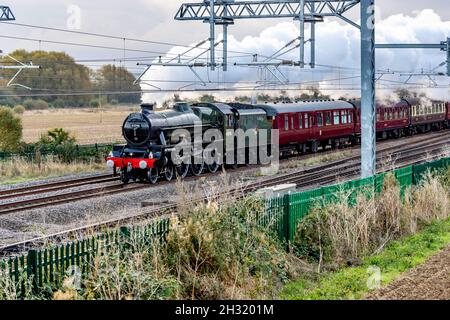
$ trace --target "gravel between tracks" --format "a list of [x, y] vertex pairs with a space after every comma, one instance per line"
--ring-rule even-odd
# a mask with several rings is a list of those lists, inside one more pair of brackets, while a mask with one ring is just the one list
[[382, 288], [366, 296], [367, 300], [450, 300], [450, 246], [434, 256], [425, 263], [406, 273], [385, 288]]

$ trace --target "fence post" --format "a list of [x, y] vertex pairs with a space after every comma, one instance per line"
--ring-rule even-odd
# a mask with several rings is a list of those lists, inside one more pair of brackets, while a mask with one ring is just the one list
[[129, 248], [131, 244], [130, 245], [130, 240], [131, 232], [130, 228], [123, 226], [121, 226], [119, 232], [118, 242], [117, 244], [122, 248]]
[[287, 246], [288, 249], [291, 238], [290, 225], [290, 194], [286, 194], [283, 199], [284, 205], [285, 218], [284, 219], [284, 233]]
[[27, 279], [30, 279], [30, 277], [33, 277], [32, 284], [34, 293], [35, 292], [37, 292], [38, 286], [38, 270], [37, 251], [35, 250], [30, 250], [28, 251], [27, 260]]

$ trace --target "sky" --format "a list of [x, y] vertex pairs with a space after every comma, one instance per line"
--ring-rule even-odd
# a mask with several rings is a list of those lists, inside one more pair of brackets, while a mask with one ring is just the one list
[[[77, 27], [79, 31], [100, 33], [122, 37], [143, 39], [183, 45], [192, 45], [208, 37], [208, 25], [198, 22], [175, 21], [173, 17], [182, 2], [195, 2], [201, 0], [131, 0], [127, 1], [107, 0], [0, 0], [0, 4], [10, 6], [16, 17], [16, 23], [28, 24], [58, 28]], [[117, 59], [136, 57], [146, 61], [168, 52], [179, 53], [184, 49], [179, 47], [101, 38], [4, 24], [0, 25], [0, 49], [8, 53], [18, 48], [65, 51], [79, 61], [88, 60]], [[440, 42], [450, 35], [450, 2], [443, 0], [376, 0], [377, 10], [377, 42]], [[298, 36], [298, 24], [288, 19], [238, 21], [230, 29], [230, 50], [269, 55], [275, 52], [290, 40]], [[359, 35], [355, 28], [336, 19], [328, 19], [317, 27], [317, 64], [357, 69], [359, 62]], [[422, 68], [429, 70], [445, 60], [445, 56], [437, 51], [410, 50], [399, 52], [385, 50], [377, 53], [377, 68], [419, 72]], [[358, 70], [343, 69], [338, 71], [319, 68], [313, 71], [302, 71], [290, 69], [281, 71], [292, 83], [321, 81], [337, 77], [340, 84], [357, 86], [358, 79], [345, 82], [345, 78], [357, 77]], [[243, 82], [267, 79], [267, 71], [246, 68], [231, 68], [228, 73], [207, 73], [205, 69], [200, 72], [201, 80], [214, 79], [218, 81]], [[154, 68], [143, 78], [147, 80], [164, 78], [169, 81], [173, 79], [198, 80], [191, 71], [178, 68]], [[66, 44], [52, 44], [44, 42], [5, 38], [1, 36], [57, 41], [112, 47], [117, 49], [106, 49], [82, 47]], [[137, 67], [134, 61], [127, 64], [131, 72], [138, 74], [143, 67]], [[348, 13], [348, 17], [358, 20], [359, 7]], [[158, 83], [158, 87], [175, 89], [181, 86], [162, 84]], [[84, 63], [95, 69], [104, 61]], [[74, 21], [74, 10], [79, 10], [79, 20]], [[285, 58], [298, 59], [295, 51]], [[250, 57], [242, 57], [238, 62], [246, 62]], [[444, 95], [448, 90], [432, 90]], [[447, 77], [443, 83], [449, 83]], [[147, 100], [154, 97], [146, 96]]]

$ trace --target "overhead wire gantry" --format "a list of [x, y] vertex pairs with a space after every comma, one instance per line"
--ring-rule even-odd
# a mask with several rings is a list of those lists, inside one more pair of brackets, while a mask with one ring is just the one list
[[[9, 81], [6, 86], [9, 87], [14, 86], [18, 86], [30, 90], [31, 88], [25, 86], [20, 84], [15, 84], [13, 83], [20, 73], [25, 69], [38, 69], [41, 67], [33, 65], [31, 62], [29, 64], [25, 64], [19, 61], [11, 56], [6, 54], [4, 56], [14, 61], [15, 65], [0, 65], [0, 70], [17, 70], [16, 74]], [[15, 17], [12, 12], [10, 8], [6, 6], [0, 6], [0, 10], [1, 14], [0, 17], [0, 21], [14, 21]], [[3, 57], [3, 53], [0, 49], [0, 57], [4, 58]]]
[[[305, 64], [304, 58], [305, 56], [305, 44], [310, 41], [311, 57], [310, 67], [315, 68], [315, 27], [316, 23], [323, 22], [325, 17], [337, 17], [354, 26], [359, 28], [358, 24], [346, 17], [345, 13], [354, 7], [359, 4], [359, 0], [265, 0], [258, 1], [227, 0], [204, 0], [203, 2], [197, 3], [186, 3], [181, 5], [175, 16], [175, 20], [186, 21], [201, 21], [210, 24], [210, 51], [211, 69], [214, 70], [217, 65], [214, 45], [215, 43], [215, 27], [222, 24], [223, 30], [223, 70], [227, 71], [227, 44], [228, 26], [234, 24], [235, 20], [252, 19], [283, 18], [291, 18], [298, 21], [300, 26], [299, 44], [299, 66], [304, 68]], [[309, 23], [311, 32], [310, 39], [305, 42], [305, 23]]]

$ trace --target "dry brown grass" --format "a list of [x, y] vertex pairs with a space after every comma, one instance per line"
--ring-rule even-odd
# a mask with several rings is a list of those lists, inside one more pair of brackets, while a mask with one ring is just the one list
[[323, 205], [314, 208], [311, 214], [299, 225], [297, 238], [295, 244], [297, 251], [319, 262], [319, 270], [322, 263], [352, 264], [369, 255], [380, 252], [390, 241], [409, 235], [414, 234], [428, 224], [436, 220], [444, 219], [450, 216], [450, 197], [448, 191], [438, 178], [430, 175], [426, 176], [422, 185], [413, 189], [405, 190], [403, 200], [397, 180], [393, 175], [387, 175], [385, 181], [382, 193], [374, 198], [359, 195], [354, 206], [349, 205], [348, 198], [348, 193], [342, 192], [339, 199], [336, 203]]
[[104, 169], [104, 164], [92, 161], [87, 163], [85, 162], [75, 162], [68, 164], [62, 162], [55, 157], [49, 156], [40, 162], [40, 163], [17, 157], [9, 160], [0, 161], [0, 184], [4, 184], [15, 183], [28, 180], [53, 177], [73, 174], [94, 172]]
[[137, 108], [131, 107], [114, 107], [106, 108], [102, 111], [95, 109], [52, 109], [40, 111], [27, 111], [21, 116], [24, 128], [23, 133], [23, 138], [25, 142], [30, 143], [38, 141], [41, 135], [49, 130], [56, 128], [63, 128], [73, 134], [77, 138], [77, 143], [82, 144], [107, 143], [122, 141], [121, 130], [122, 123], [126, 117], [132, 110], [136, 112]]

